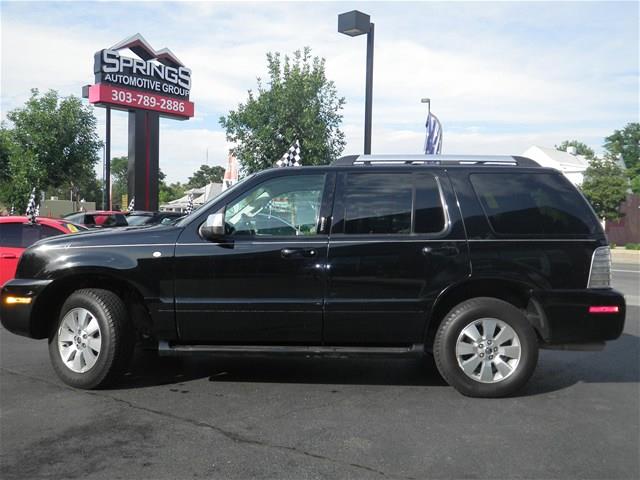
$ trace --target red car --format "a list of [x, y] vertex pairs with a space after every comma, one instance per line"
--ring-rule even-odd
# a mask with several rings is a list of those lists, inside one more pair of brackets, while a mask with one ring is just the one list
[[27, 216], [6, 216], [0, 218], [0, 286], [14, 277], [18, 261], [23, 251], [37, 241], [41, 239], [53, 236], [77, 232], [86, 228], [65, 220], [39, 217], [36, 224], [29, 224]]

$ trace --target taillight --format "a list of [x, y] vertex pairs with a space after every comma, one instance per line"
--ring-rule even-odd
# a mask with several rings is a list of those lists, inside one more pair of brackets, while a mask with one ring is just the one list
[[588, 311], [590, 312], [588, 313], [619, 313], [619, 307], [617, 306], [590, 306]]
[[595, 248], [597, 249], [593, 252], [587, 288], [609, 288], [611, 283], [611, 255], [609, 246]]

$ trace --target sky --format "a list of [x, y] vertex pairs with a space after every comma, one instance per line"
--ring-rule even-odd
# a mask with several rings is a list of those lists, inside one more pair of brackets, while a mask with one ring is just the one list
[[[428, 97], [443, 126], [443, 154], [520, 154], [533, 144], [550, 148], [566, 139], [578, 139], [601, 153], [604, 137], [632, 122], [639, 122], [639, 23], [639, 2], [192, 2], [0, 2], [0, 119], [5, 120], [7, 112], [23, 104], [32, 88], [57, 90], [61, 95], [80, 95], [82, 86], [93, 82], [93, 54], [139, 32], [155, 48], [169, 47], [192, 72], [191, 100], [195, 103], [196, 115], [189, 121], [160, 120], [160, 166], [170, 182], [184, 181], [202, 164], [225, 166], [229, 145], [218, 120], [247, 99], [247, 91], [257, 87], [256, 77], [266, 77], [266, 52], [291, 53], [306, 46], [326, 60], [327, 77], [334, 81], [339, 95], [346, 98], [342, 128], [347, 140], [344, 155], [363, 152], [364, 103], [366, 36], [350, 38], [337, 32], [337, 14], [354, 9], [370, 14], [375, 26], [372, 153], [420, 153], [424, 144], [426, 108], [419, 100]], [[116, 111], [112, 116], [112, 156], [127, 155], [127, 115]], [[95, 108], [99, 135], [104, 138], [104, 109]]]

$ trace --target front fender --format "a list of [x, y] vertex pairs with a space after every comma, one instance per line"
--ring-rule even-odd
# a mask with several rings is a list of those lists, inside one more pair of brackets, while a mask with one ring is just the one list
[[66, 245], [51, 245], [45, 244], [25, 251], [19, 265], [16, 278], [32, 278], [56, 282], [69, 277], [107, 277], [127, 283], [137, 290], [145, 298], [173, 297], [173, 245], [147, 245], [109, 246], [93, 245], [80, 246]]

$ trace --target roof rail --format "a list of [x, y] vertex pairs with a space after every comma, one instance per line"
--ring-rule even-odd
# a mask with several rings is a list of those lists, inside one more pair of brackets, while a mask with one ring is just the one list
[[403, 155], [400, 154], [396, 155], [351, 155], [342, 157], [336, 160], [331, 164], [335, 166], [379, 165], [466, 165], [472, 166], [477, 165], [540, 167], [538, 163], [526, 157], [518, 156], [461, 155], [439, 155], [409, 154]]

